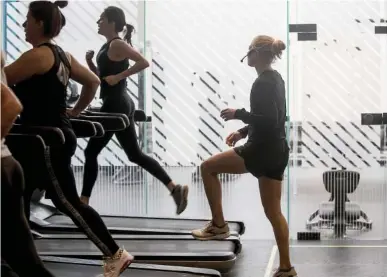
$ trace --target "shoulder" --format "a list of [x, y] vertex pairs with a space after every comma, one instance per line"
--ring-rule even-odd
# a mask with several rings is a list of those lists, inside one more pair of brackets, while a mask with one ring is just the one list
[[110, 48], [113, 50], [117, 50], [128, 49], [126, 48], [130, 47], [126, 42], [120, 39], [117, 39], [113, 40], [110, 44]]
[[47, 56], [51, 51], [48, 46], [42, 46], [40, 47], [31, 49], [23, 53], [20, 57], [21, 58], [26, 61], [32, 61], [30, 62], [40, 63], [44, 61]]
[[283, 83], [283, 80], [281, 75], [276, 71], [269, 71], [271, 72], [266, 72], [257, 78], [253, 86], [254, 88], [262, 90], [262, 89], [269, 90], [274, 90], [279, 87], [277, 86], [282, 83]]

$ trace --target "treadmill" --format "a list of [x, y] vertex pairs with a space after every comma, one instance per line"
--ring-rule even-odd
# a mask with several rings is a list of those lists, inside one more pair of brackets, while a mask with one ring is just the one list
[[[217, 270], [223, 273], [228, 271], [232, 268], [236, 261], [236, 257], [240, 252], [242, 247], [239, 238], [231, 237], [224, 240], [219, 240], [201, 241], [193, 239], [189, 236], [164, 235], [160, 236], [152, 235], [115, 235], [115, 240], [119, 246], [123, 247], [135, 257], [135, 262], [140, 263], [164, 265], [206, 268]], [[60, 256], [58, 257], [98, 260], [102, 259], [102, 254], [98, 248], [83, 234], [57, 234], [47, 235], [38, 233], [33, 231], [35, 239], [35, 245], [40, 256]]]
[[[119, 276], [136, 277], [221, 277], [220, 273], [214, 270], [194, 268], [151, 265], [133, 263]], [[65, 258], [55, 257], [43, 257], [40, 257], [48, 270], [53, 273], [54, 276], [59, 277], [75, 277], [96, 276], [102, 272], [102, 265], [101, 261], [85, 260]]]
[[[161, 218], [128, 216], [101, 215], [102, 218], [112, 235], [119, 234], [148, 234], [161, 235], [165, 234], [170, 235], [191, 235], [191, 231], [197, 228], [201, 228], [210, 220], [202, 219]], [[78, 228], [69, 217], [59, 212], [56, 208], [39, 202], [40, 203], [31, 203], [31, 209], [30, 220], [31, 228], [43, 234], [54, 234], [52, 233], [68, 234], [80, 232]], [[237, 221], [228, 221], [231, 235], [239, 237], [241, 235], [245, 233], [245, 226], [243, 222]]]

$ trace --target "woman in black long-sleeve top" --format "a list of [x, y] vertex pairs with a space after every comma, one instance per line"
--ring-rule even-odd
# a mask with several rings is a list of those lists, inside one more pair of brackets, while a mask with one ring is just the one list
[[286, 111], [285, 84], [281, 76], [277, 71], [272, 69], [272, 64], [276, 58], [280, 58], [286, 47], [283, 42], [268, 36], [259, 36], [254, 38], [247, 53], [248, 65], [256, 69], [258, 76], [252, 86], [250, 98], [250, 113], [244, 109], [235, 109], [227, 108], [221, 112], [221, 117], [225, 120], [240, 120], [247, 124], [244, 128], [232, 133], [227, 137], [226, 142], [229, 146], [234, 146], [237, 141], [248, 136], [247, 142], [243, 145], [215, 155], [202, 163], [201, 168], [203, 182], [212, 213], [212, 221], [203, 228], [192, 232], [194, 237], [201, 240], [220, 239], [227, 238], [230, 234], [228, 225], [223, 216], [221, 193], [221, 185], [217, 175], [221, 173], [239, 174], [250, 173], [256, 177], [259, 181], [261, 200], [267, 217], [272, 224], [280, 256], [280, 266], [272, 277], [295, 277], [297, 274], [291, 264], [289, 256], [289, 230], [286, 220], [281, 211], [281, 191], [283, 175], [288, 163], [289, 155], [289, 149], [285, 134]]

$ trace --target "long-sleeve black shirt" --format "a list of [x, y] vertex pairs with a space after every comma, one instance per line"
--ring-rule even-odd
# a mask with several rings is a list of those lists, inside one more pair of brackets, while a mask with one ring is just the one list
[[244, 109], [238, 109], [235, 114], [235, 118], [241, 120], [248, 125], [239, 130], [244, 137], [248, 134], [248, 141], [254, 143], [264, 143], [279, 140], [286, 138], [285, 126], [286, 120], [286, 108], [285, 83], [280, 74], [275, 70], [262, 72], [252, 86], [250, 97], [250, 113]]

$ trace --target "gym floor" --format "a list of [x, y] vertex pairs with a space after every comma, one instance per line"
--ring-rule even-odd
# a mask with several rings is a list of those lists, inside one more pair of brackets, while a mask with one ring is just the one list
[[[333, 277], [345, 277], [349, 276], [370, 277], [378, 276], [387, 277], [387, 212], [387, 196], [386, 177], [380, 168], [374, 171], [362, 172], [362, 177], [357, 192], [349, 198], [359, 203], [362, 209], [373, 221], [373, 230], [364, 232], [348, 232], [348, 238], [339, 240], [325, 240], [330, 237], [330, 231], [322, 232], [322, 241], [299, 242], [293, 241], [291, 247], [291, 258], [300, 276]], [[245, 175], [223, 183], [223, 194], [224, 212], [228, 220], [240, 220], [245, 222], [247, 232], [241, 237], [242, 245], [242, 251], [234, 268], [225, 277], [271, 277], [273, 271], [278, 265], [278, 250], [274, 244], [271, 226], [266, 219], [260, 203], [257, 181], [250, 175]], [[103, 214], [130, 215], [147, 215], [161, 217], [174, 217], [174, 205], [166, 189], [159, 182], [148, 179], [149, 186], [146, 190], [141, 182], [129, 184], [125, 183], [118, 184], [112, 182], [111, 171], [106, 174], [102, 173], [94, 190], [91, 205]], [[287, 204], [288, 198], [283, 196], [283, 211], [290, 214], [290, 230], [294, 238], [299, 231], [305, 231], [305, 221], [318, 207], [318, 203], [329, 199], [329, 195], [324, 189], [321, 179], [322, 172], [313, 172], [309, 171], [308, 174], [298, 174], [296, 179], [292, 177], [291, 184], [290, 211]], [[183, 217], [208, 218], [210, 214], [201, 182], [191, 183], [191, 176], [192, 168], [175, 168], [169, 170], [171, 175], [175, 177], [178, 182], [190, 184], [190, 195], [188, 207]], [[79, 186], [82, 182], [82, 172], [77, 172], [76, 177]], [[297, 187], [293, 186], [293, 182], [297, 182]]]
[[[297, 270], [299, 277], [309, 276], [322, 277], [373, 277], [378, 276], [383, 277], [387, 277], [387, 241], [370, 241], [372, 242], [331, 243], [293, 243], [291, 246], [291, 258]], [[267, 241], [253, 240], [242, 240], [243, 248], [235, 267], [224, 277], [271, 277], [273, 271], [278, 265], [278, 253], [277, 248]]]

